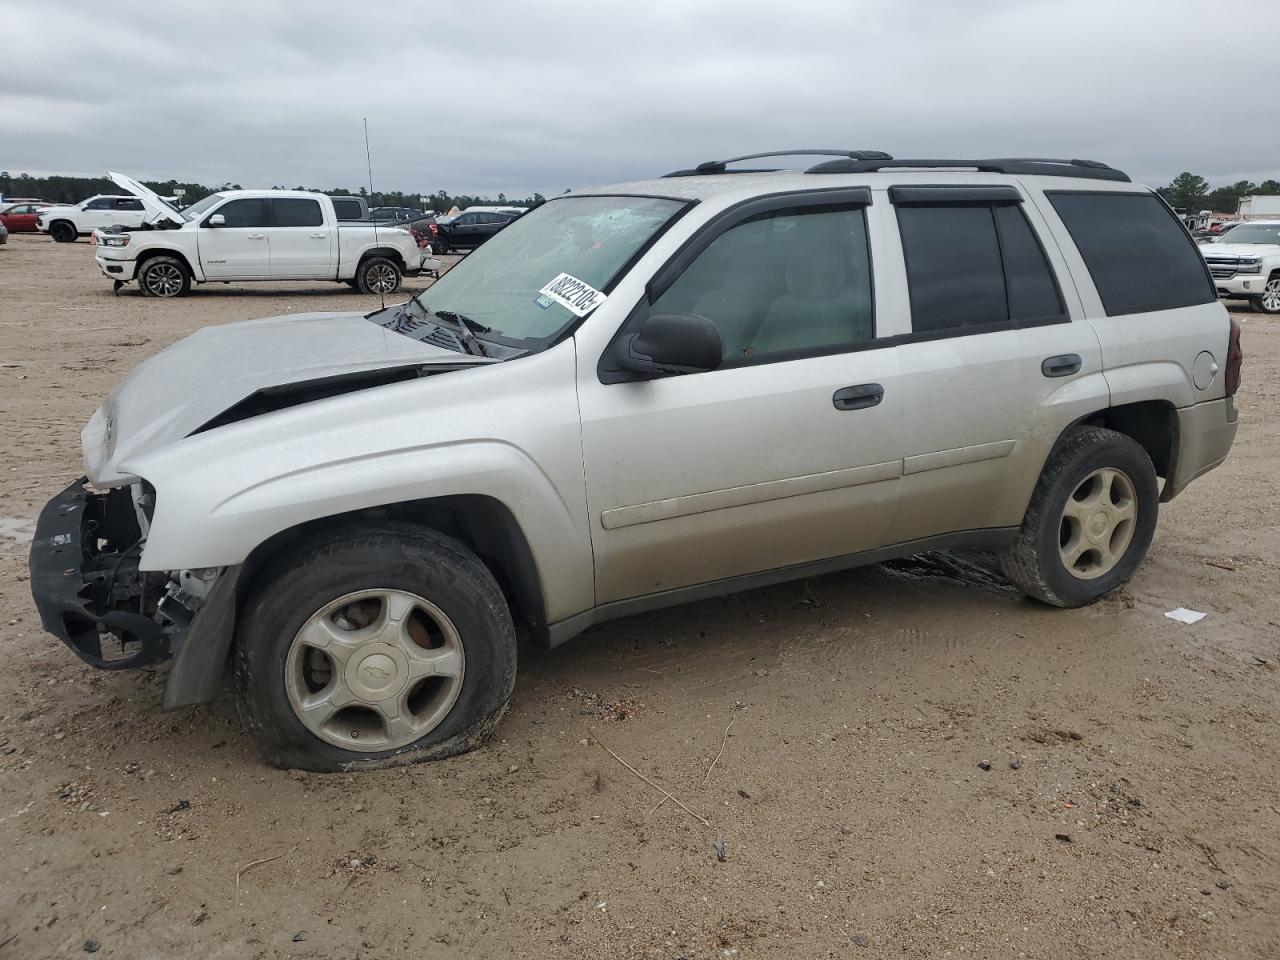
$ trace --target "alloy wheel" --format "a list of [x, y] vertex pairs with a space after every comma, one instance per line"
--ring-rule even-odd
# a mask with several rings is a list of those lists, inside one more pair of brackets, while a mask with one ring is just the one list
[[396, 749], [417, 741], [441, 723], [455, 704], [462, 689], [465, 658], [461, 637], [449, 617], [438, 607], [417, 594], [395, 589], [373, 589], [350, 593], [331, 602], [311, 616], [294, 637], [286, 657], [285, 680], [290, 706], [303, 725], [321, 740], [346, 750], [366, 752]]
[[370, 290], [377, 293], [389, 293], [394, 291], [396, 287], [396, 277], [395, 270], [387, 264], [375, 264], [366, 270], [366, 283]]
[[167, 263], [161, 263], [148, 268], [145, 272], [144, 283], [148, 292], [157, 297], [173, 297], [181, 290], [183, 280], [181, 272], [175, 265]]
[[1280, 276], [1269, 281], [1264, 288], [1264, 291], [1261, 297], [1262, 307], [1269, 312], [1280, 312]]
[[1111, 571], [1124, 556], [1133, 538], [1137, 515], [1137, 499], [1133, 482], [1124, 472], [1114, 468], [1102, 468], [1092, 472], [1082, 480], [1065, 503], [1060, 521], [1059, 556], [1068, 572], [1079, 579], [1095, 579]]

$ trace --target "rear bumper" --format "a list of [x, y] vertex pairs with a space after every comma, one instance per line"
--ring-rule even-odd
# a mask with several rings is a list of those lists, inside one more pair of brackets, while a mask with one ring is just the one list
[[1226, 459], [1237, 432], [1238, 424], [1238, 412], [1233, 397], [1209, 401], [1178, 409], [1178, 441], [1173, 464], [1161, 495], [1161, 500], [1167, 502], [1184, 490], [1191, 482], [1219, 465]]
[[[138, 611], [130, 611], [127, 583], [136, 582], [137, 546], [142, 541], [128, 488], [119, 488], [102, 495], [89, 492], [82, 477], [49, 501], [40, 514], [29, 556], [31, 591], [44, 629], [63, 641], [85, 662], [103, 669], [123, 669], [146, 665], [169, 656], [168, 638], [160, 624], [141, 612], [141, 597], [137, 600]], [[122, 642], [111, 640], [104, 650], [104, 635], [112, 634]]]

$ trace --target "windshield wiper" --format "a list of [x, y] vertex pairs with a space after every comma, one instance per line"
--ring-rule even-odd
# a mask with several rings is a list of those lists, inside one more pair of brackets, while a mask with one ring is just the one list
[[476, 332], [485, 333], [489, 332], [490, 328], [466, 316], [456, 312], [447, 310], [436, 310], [431, 314], [435, 317], [449, 322], [454, 325], [451, 329], [456, 332], [465, 347], [470, 347], [465, 351], [480, 356], [488, 356], [481, 342], [476, 336]]

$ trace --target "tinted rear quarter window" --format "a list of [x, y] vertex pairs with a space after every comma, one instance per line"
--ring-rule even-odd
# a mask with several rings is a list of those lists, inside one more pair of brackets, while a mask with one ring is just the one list
[[1068, 192], [1052, 191], [1045, 193], [1070, 234], [1088, 268], [1108, 316], [1114, 316], [1162, 310], [1214, 302], [1217, 296], [1198, 248], [1164, 202], [1150, 194]]
[[1010, 318], [1017, 321], [1027, 321], [1064, 316], [1065, 310], [1058, 289], [1043, 251], [1021, 209], [1010, 204], [993, 208], [1001, 240], [1008, 294]]
[[357, 200], [343, 200], [334, 198], [332, 202], [335, 211], [335, 215], [339, 220], [348, 221], [360, 220], [362, 216], [360, 205]]

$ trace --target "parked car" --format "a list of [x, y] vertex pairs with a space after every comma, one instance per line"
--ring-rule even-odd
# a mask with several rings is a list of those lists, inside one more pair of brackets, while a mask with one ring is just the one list
[[138, 195], [100, 195], [73, 206], [50, 206], [37, 211], [37, 226], [40, 231], [49, 234], [56, 242], [74, 242], [78, 237], [91, 235], [94, 230], [115, 226], [130, 228], [140, 227], [147, 216], [147, 209]]
[[381, 222], [413, 222], [428, 219], [434, 219], [435, 215], [434, 211], [405, 207], [384, 206], [371, 208], [369, 212], [370, 218]]
[[40, 210], [51, 205], [40, 202], [14, 202], [0, 205], [0, 222], [4, 222], [11, 232], [38, 232], [37, 217]]
[[1248, 299], [1257, 310], [1270, 314], [1280, 314], [1280, 220], [1255, 220], [1238, 223], [1222, 238], [1201, 250], [1218, 293], [1223, 298]]
[[1226, 459], [1236, 433], [1241, 341], [1190, 238], [1160, 197], [1096, 161], [895, 160], [882, 153], [850, 151], [805, 170], [732, 175], [716, 161], [665, 178], [564, 194], [529, 212], [409, 302], [370, 312], [298, 315], [206, 327], [141, 364], [106, 398], [81, 435], [88, 477], [74, 480], [42, 510], [31, 549], [31, 588], [45, 628], [95, 666], [132, 668], [174, 656], [163, 700], [170, 707], [213, 699], [233, 658], [251, 719], [274, 763], [317, 770], [361, 770], [450, 755], [476, 746], [500, 720], [516, 679], [517, 626], [535, 642], [555, 647], [602, 620], [942, 547], [977, 546], [999, 551], [1003, 572], [1030, 597], [1059, 608], [1090, 604], [1126, 583], [1148, 552], [1160, 506]]
[[3, 221], [0, 221], [0, 244], [7, 244], [9, 232]]
[[23, 202], [6, 205], [0, 209], [0, 221], [11, 233], [38, 232], [37, 219], [40, 210], [51, 205], [41, 203]]
[[457, 249], [475, 249], [500, 231], [520, 214], [511, 212], [489, 211], [478, 211], [469, 209], [457, 215], [436, 218], [436, 238], [434, 248], [438, 253], [445, 254]]
[[251, 280], [324, 280], [344, 282], [366, 293], [390, 294], [399, 288], [403, 276], [437, 268], [406, 229], [337, 220], [332, 200], [323, 194], [284, 190], [239, 190], [217, 192], [178, 213], [139, 183], [119, 173], [108, 174], [116, 182], [136, 192], [148, 206], [149, 217], [142, 229], [100, 231], [94, 236], [98, 244], [97, 262], [105, 275], [120, 285], [136, 279], [145, 296], [170, 297], [188, 294], [192, 283]]

